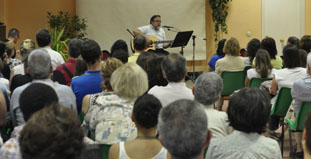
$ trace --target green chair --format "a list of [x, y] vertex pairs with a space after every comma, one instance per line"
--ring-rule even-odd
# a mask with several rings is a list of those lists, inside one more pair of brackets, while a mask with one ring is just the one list
[[289, 133], [290, 147], [290, 157], [294, 157], [294, 148], [292, 142], [292, 132], [302, 132], [304, 127], [304, 122], [307, 115], [311, 110], [311, 102], [304, 102], [301, 107], [296, 118], [295, 122], [291, 120], [288, 118], [285, 119], [285, 123], [288, 125], [289, 129], [288, 128]]
[[102, 153], [102, 155], [103, 159], [109, 159], [109, 150], [112, 145], [105, 144], [101, 144], [98, 146], [100, 146]]
[[[276, 100], [271, 111], [270, 116], [274, 116], [273, 115], [281, 117], [285, 117], [290, 106], [292, 102], [291, 89], [292, 88], [288, 88], [284, 87], [283, 88], [282, 87], [278, 93]], [[284, 122], [285, 121], [281, 120], [280, 124], [282, 128], [281, 141], [281, 149], [282, 155], [283, 157], [284, 139]]]
[[249, 83], [248, 87], [251, 88], [259, 88], [262, 82], [269, 80], [272, 80], [272, 78], [252, 78]]
[[223, 80], [223, 87], [222, 96], [228, 96], [232, 94], [235, 91], [244, 87], [244, 82], [245, 78], [244, 71], [237, 71], [231, 72], [225, 71], [223, 72], [222, 72], [221, 76]]

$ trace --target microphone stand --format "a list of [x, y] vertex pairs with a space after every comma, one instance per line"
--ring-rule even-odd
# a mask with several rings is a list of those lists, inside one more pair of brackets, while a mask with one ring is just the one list
[[206, 38], [199, 37], [195, 35], [192, 35], [193, 45], [193, 59], [192, 57], [193, 63], [193, 67], [192, 65], [193, 69], [193, 72], [191, 76], [190, 75], [190, 80], [194, 82], [195, 82], [196, 77], [195, 76], [195, 39], [197, 38], [202, 40], [206, 40]]

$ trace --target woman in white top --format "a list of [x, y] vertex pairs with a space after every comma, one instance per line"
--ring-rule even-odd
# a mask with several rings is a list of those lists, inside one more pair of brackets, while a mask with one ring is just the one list
[[134, 140], [127, 142], [121, 142], [112, 146], [109, 152], [109, 159], [119, 159], [140, 158], [164, 159], [170, 158], [167, 151], [161, 144], [156, 135], [157, 126], [159, 113], [162, 106], [159, 100], [152, 95], [146, 94], [136, 99], [133, 110], [132, 120], [135, 124], [137, 128], [137, 136]]
[[272, 78], [274, 74], [275, 70], [272, 66], [269, 54], [266, 50], [262, 49], [259, 49], [256, 54], [256, 65], [252, 68], [247, 71], [247, 76], [245, 80], [245, 87], [248, 87], [249, 81], [253, 78]]

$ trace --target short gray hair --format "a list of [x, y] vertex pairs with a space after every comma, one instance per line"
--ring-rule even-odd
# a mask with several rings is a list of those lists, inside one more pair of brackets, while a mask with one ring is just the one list
[[223, 87], [223, 81], [221, 77], [217, 74], [213, 72], [208, 72], [210, 73], [202, 73], [197, 79], [195, 83], [194, 90], [194, 96], [195, 100], [206, 106], [208, 106], [214, 103], [215, 103], [222, 91]]
[[140, 66], [135, 63], [126, 63], [113, 72], [111, 78], [110, 82], [113, 90], [116, 94], [120, 96], [131, 100], [136, 98], [144, 94], [148, 89], [148, 78], [146, 73]]
[[178, 82], [184, 79], [186, 74], [187, 69], [186, 68], [186, 60], [182, 55], [175, 53], [171, 53], [168, 55], [162, 60], [161, 65], [162, 70], [165, 74], [166, 75], [166, 79], [170, 82]]
[[197, 156], [201, 153], [207, 138], [208, 138], [208, 126], [207, 117], [205, 113], [204, 108], [200, 103], [190, 100], [182, 99], [174, 102], [165, 107], [160, 111], [158, 124], [158, 128], [159, 132], [162, 142], [163, 146], [170, 152], [172, 156], [183, 159], [187, 159], [192, 158]]
[[47, 79], [49, 75], [51, 72], [51, 59], [46, 49], [34, 49], [30, 54], [28, 58], [28, 66], [30, 71], [30, 75], [31, 75], [33, 79]]

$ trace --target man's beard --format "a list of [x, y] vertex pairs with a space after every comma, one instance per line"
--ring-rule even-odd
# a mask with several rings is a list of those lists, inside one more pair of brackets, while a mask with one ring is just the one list
[[156, 31], [157, 29], [157, 32], [160, 28], [160, 26], [156, 26], [157, 27], [154, 27]]

